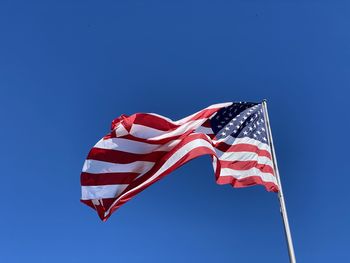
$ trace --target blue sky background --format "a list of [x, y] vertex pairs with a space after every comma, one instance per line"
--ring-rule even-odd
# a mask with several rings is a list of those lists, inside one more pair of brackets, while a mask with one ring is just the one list
[[267, 97], [274, 138], [298, 262], [350, 262], [349, 247], [350, 239], [349, 182], [348, 156], [350, 64], [350, 6], [348, 1], [48, 1], [2, 1], [0, 5], [0, 77], [1, 159], [0, 262], [239, 262], [288, 262], [288, 257], [277, 196], [258, 186], [244, 189], [216, 185], [209, 156], [194, 160], [144, 191], [114, 214], [107, 223], [102, 223], [92, 209], [80, 203], [80, 171], [88, 151], [109, 129], [111, 120], [123, 113], [155, 112], [177, 120], [213, 103], [241, 100], [259, 101]]

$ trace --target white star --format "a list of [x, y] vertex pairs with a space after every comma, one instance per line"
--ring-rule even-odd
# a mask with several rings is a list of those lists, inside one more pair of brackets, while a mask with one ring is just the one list
[[254, 129], [251, 127], [249, 127], [249, 130], [252, 131]]
[[241, 127], [238, 125], [235, 127], [238, 129]]
[[257, 121], [257, 125], [260, 125], [260, 123], [261, 122]]
[[255, 134], [252, 135], [255, 137], [257, 137], [257, 135]]
[[263, 137], [263, 140], [266, 141], [267, 141], [266, 137]]
[[221, 133], [223, 137], [224, 136], [227, 134], [224, 132]]
[[262, 133], [259, 131], [256, 132], [260, 135]]
[[233, 133], [236, 133], [237, 131], [238, 130], [233, 130]]
[[229, 130], [229, 128], [227, 127], [225, 127], [225, 130]]
[[262, 118], [261, 120], [262, 124], [264, 121]]
[[260, 129], [263, 131], [265, 131], [265, 129], [263, 128]]
[[241, 120], [240, 123], [243, 124], [245, 122]]
[[246, 135], [249, 133], [246, 131], [243, 132], [245, 136]]
[[227, 125], [232, 126], [233, 124], [233, 122], [231, 122]]
[[242, 117], [246, 120], [247, 118], [247, 116]]
[[219, 125], [216, 127], [220, 128], [223, 126]]

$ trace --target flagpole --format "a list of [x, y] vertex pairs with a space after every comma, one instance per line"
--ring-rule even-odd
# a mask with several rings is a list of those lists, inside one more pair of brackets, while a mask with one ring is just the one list
[[279, 188], [278, 196], [280, 204], [280, 209], [283, 220], [285, 233], [286, 238], [288, 247], [290, 261], [291, 263], [295, 263], [296, 261], [294, 250], [291, 233], [290, 229], [289, 224], [286, 207], [283, 193], [282, 186], [280, 178], [279, 173], [276, 156], [273, 141], [272, 134], [270, 124], [267, 107], [267, 103], [266, 100], [263, 100], [262, 105], [266, 121], [267, 134], [272, 154], [274, 169], [276, 175], [277, 181]]

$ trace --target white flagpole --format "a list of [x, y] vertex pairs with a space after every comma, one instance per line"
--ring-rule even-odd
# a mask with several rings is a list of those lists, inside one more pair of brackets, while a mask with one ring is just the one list
[[290, 262], [292, 263], [296, 263], [296, 260], [294, 250], [291, 233], [289, 225], [286, 207], [283, 193], [282, 186], [280, 178], [279, 173], [276, 156], [273, 141], [272, 134], [270, 124], [267, 107], [267, 103], [265, 99], [264, 101], [263, 99], [262, 106], [266, 121], [267, 134], [272, 154], [274, 169], [276, 175], [277, 181], [279, 188], [278, 196], [280, 204], [280, 209], [283, 220], [285, 233], [288, 247]]

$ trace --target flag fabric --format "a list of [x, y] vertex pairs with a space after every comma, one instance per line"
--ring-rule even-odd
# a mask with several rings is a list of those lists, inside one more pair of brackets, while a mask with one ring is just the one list
[[267, 191], [278, 192], [278, 186], [273, 167], [270, 147], [268, 141], [266, 121], [261, 103], [239, 102], [237, 103], [223, 103], [210, 106], [181, 120], [175, 121], [153, 113], [139, 113], [129, 116], [123, 115], [112, 121], [111, 132], [102, 138], [90, 151], [85, 161], [81, 175], [82, 196], [81, 201], [96, 210], [99, 216], [103, 221], [107, 220], [114, 211], [149, 186], [192, 159], [204, 155], [211, 155], [216, 180], [217, 184], [230, 184], [234, 187], [245, 187], [258, 184], [264, 186]]

